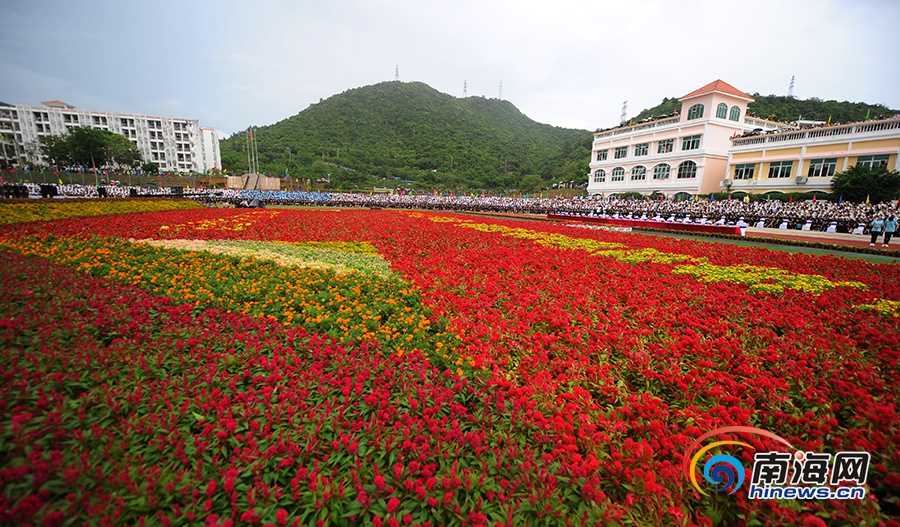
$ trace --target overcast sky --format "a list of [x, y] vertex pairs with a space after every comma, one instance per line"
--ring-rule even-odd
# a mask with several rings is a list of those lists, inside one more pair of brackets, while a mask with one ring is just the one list
[[500, 97], [510, 101], [537, 122], [587, 130], [617, 125], [624, 100], [630, 117], [672, 95], [676, 98], [719, 78], [748, 93], [787, 95], [792, 75], [796, 76], [795, 97], [861, 101], [900, 108], [900, 0], [761, 0], [757, 2], [608, 0], [342, 0], [296, 1], [0, 0], [0, 102], [39, 106], [40, 101], [57, 99], [90, 110], [193, 118], [226, 134], [254, 125], [268, 125], [296, 114], [312, 103], [349, 89], [394, 80], [396, 67], [401, 81], [421, 81], [449, 95], [462, 97], [464, 82], [469, 96]]

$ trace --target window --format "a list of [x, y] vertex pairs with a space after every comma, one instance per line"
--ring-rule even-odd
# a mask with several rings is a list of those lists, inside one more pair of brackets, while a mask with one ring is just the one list
[[836, 170], [837, 158], [827, 158], [825, 159], [815, 159], [810, 162], [810, 166], [808, 172], [808, 177], [826, 177], [833, 176]]
[[728, 106], [724, 103], [721, 103], [717, 105], [716, 117], [718, 118], [725, 119], [727, 115], [728, 110]]
[[646, 167], [639, 165], [632, 168], [631, 173], [631, 180], [646, 180]]
[[599, 169], [594, 172], [594, 177], [593, 182], [596, 183], [604, 183], [605, 181], [606, 175], [605, 170], [601, 169]]
[[648, 155], [648, 151], [649, 143], [643, 143], [641, 144], [636, 144], [634, 147], [634, 156], [644, 156]]
[[753, 179], [755, 170], [755, 164], [740, 164], [735, 166], [734, 174], [733, 179], [738, 180], [748, 180]]
[[691, 106], [688, 112], [687, 116], [687, 120], [691, 120], [695, 119], [702, 118], [704, 113], [704, 105], [700, 104], [696, 104]]
[[627, 155], [627, 147], [619, 147], [615, 149], [614, 158], [616, 159], [625, 158]]
[[701, 135], [695, 135], [693, 136], [683, 137], [682, 150], [689, 150], [698, 149], [700, 146], [700, 141]]
[[780, 162], [772, 162], [770, 165], [768, 175], [769, 178], [788, 178], [791, 176], [791, 172], [793, 161], [782, 161]]
[[617, 167], [612, 170], [611, 177], [611, 181], [624, 181], [624, 177], [625, 171], [623, 167]]
[[730, 112], [729, 120], [736, 121], [736, 122], [740, 120], [740, 108], [737, 106], [732, 106]]
[[669, 153], [673, 151], [674, 147], [674, 139], [667, 139], [665, 140], [660, 140], [658, 144], [658, 153], [660, 154]]
[[677, 177], [679, 179], [691, 179], [696, 177], [696, 173], [697, 167], [696, 163], [692, 161], [684, 161], [678, 166]]
[[857, 165], [865, 165], [871, 168], [886, 167], [889, 159], [889, 155], [874, 155], [872, 156], [859, 156], [857, 159]]
[[658, 164], [654, 169], [654, 173], [653, 178], [656, 180], [664, 180], [669, 178], [670, 172], [670, 166], [667, 164]]
[[608, 150], [601, 150], [596, 152], [596, 160], [599, 161], [603, 161], [607, 160], [608, 152]]

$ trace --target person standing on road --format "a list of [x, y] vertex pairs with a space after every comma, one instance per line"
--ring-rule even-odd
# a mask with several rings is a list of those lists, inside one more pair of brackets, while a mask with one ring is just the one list
[[877, 240], [885, 226], [885, 222], [881, 215], [877, 214], [870, 224], [870, 229], [871, 239], [870, 246], [874, 246]]
[[898, 225], [898, 221], [897, 217], [890, 213], [888, 219], [884, 223], [884, 242], [883, 247], [889, 247], [889, 243], [893, 235], [896, 231]]

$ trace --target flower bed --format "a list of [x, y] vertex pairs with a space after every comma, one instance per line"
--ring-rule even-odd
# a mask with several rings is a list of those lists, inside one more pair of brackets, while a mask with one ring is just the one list
[[91, 216], [102, 216], [113, 214], [190, 209], [197, 209], [201, 207], [198, 203], [190, 200], [174, 199], [140, 199], [114, 200], [42, 200], [36, 203], [25, 201], [6, 203], [0, 203], [0, 224], [14, 224], [45, 220], [53, 220], [61, 218]]
[[[0, 524], [12, 523], [217, 524], [519, 525], [615, 523], [685, 525], [829, 522], [867, 524], [890, 520], [900, 481], [896, 378], [900, 347], [900, 266], [528, 222], [397, 211], [295, 211], [199, 209], [65, 220], [0, 227], [5, 303], [0, 311], [4, 392], [0, 415], [3, 453]], [[743, 495], [702, 497], [680, 473], [685, 448], [703, 433], [728, 424], [765, 428], [808, 451], [863, 450], [872, 453], [868, 500], [750, 501]], [[753, 448], [776, 448], [766, 438], [753, 438]], [[371, 259], [376, 251], [390, 266], [390, 272]], [[750, 467], [753, 450], [739, 454]]]

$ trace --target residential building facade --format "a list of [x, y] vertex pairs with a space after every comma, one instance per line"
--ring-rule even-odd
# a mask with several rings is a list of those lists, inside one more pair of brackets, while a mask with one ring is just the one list
[[79, 109], [60, 101], [44, 101], [42, 108], [23, 105], [9, 106], [0, 106], [0, 135], [3, 139], [0, 151], [0, 162], [11, 165], [41, 165], [46, 164], [40, 153], [39, 142], [41, 137], [66, 134], [72, 128], [86, 126], [119, 134], [131, 140], [140, 151], [144, 161], [156, 163], [161, 172], [195, 172], [204, 173], [211, 169], [222, 167], [217, 135], [212, 128], [200, 128], [198, 120], [168, 117], [156, 117], [143, 115], [100, 112]]
[[756, 129], [775, 130], [780, 124], [746, 116], [747, 104], [753, 100], [749, 95], [720, 80], [716, 80], [680, 98], [681, 110], [672, 115], [595, 132], [587, 189], [589, 193], [607, 195], [637, 192], [647, 195], [656, 193], [671, 198], [681, 195], [691, 195], [721, 191], [720, 185], [727, 172], [732, 138]]

